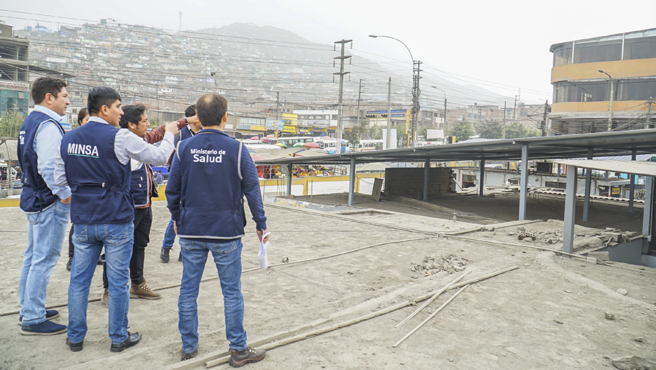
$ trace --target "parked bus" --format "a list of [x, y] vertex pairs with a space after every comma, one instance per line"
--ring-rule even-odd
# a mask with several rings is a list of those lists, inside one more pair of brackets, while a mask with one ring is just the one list
[[[328, 138], [326, 139], [315, 139], [315, 142], [320, 145], [320, 148], [323, 149], [330, 154], [336, 154], [336, 138]], [[349, 140], [341, 139], [341, 153], [349, 153], [350, 151], [349, 144]]]
[[365, 152], [370, 151], [381, 150], [383, 146], [383, 140], [360, 140], [360, 142], [359, 142], [354, 150], [356, 152]]
[[283, 147], [290, 148], [296, 144], [301, 143], [313, 142], [313, 137], [308, 136], [306, 137], [283, 137], [273, 138], [267, 137], [262, 139], [263, 142], [273, 144], [277, 143], [282, 145]]

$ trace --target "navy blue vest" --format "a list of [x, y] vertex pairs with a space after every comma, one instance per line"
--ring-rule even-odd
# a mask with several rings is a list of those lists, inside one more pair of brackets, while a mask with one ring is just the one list
[[130, 192], [131, 170], [129, 161], [125, 165], [120, 163], [115, 155], [114, 146], [116, 134], [120, 131], [108, 124], [92, 121], [71, 131], [63, 138], [61, 146], [61, 154], [65, 164], [66, 178], [72, 192], [71, 213], [71, 221], [75, 224], [115, 224], [132, 222], [134, 218], [134, 203]]
[[[176, 154], [179, 158], [181, 177], [181, 195], [180, 214], [177, 224], [179, 237], [222, 239], [232, 239], [244, 236], [245, 217], [243, 203], [244, 194], [242, 189], [238, 165], [240, 146], [239, 142], [223, 133], [215, 130], [202, 130], [191, 138], [180, 142]], [[245, 149], [243, 155], [249, 155]]]
[[141, 168], [132, 171], [131, 178], [131, 184], [130, 188], [132, 196], [134, 200], [134, 205], [138, 207], [147, 205], [149, 201], [150, 189], [150, 185], [149, 176], [147, 170], [148, 164], [141, 163]]
[[188, 125], [183, 128], [183, 129], [179, 131], [180, 140], [178, 141], [182, 141], [190, 138], [196, 135], [191, 131], [191, 129]]
[[58, 199], [47, 186], [44, 180], [38, 172], [37, 161], [37, 155], [34, 149], [34, 141], [39, 127], [43, 124], [55, 124], [61, 132], [62, 136], [65, 132], [59, 123], [46, 114], [37, 111], [30, 113], [23, 123], [20, 130], [17, 151], [19, 163], [22, 170], [21, 180], [22, 184], [22, 191], [20, 197], [20, 208], [25, 212], [32, 213], [39, 212], [55, 203]]

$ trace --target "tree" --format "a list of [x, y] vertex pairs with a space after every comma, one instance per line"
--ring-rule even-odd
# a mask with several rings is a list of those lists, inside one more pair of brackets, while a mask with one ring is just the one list
[[7, 111], [5, 115], [0, 118], [0, 137], [12, 137], [17, 138], [19, 132], [24, 120], [24, 118], [20, 113], [12, 111]]
[[538, 129], [531, 129], [526, 127], [522, 124], [518, 122], [514, 122], [506, 127], [506, 138], [515, 138], [532, 137], [539, 136]]
[[480, 138], [489, 139], [501, 139], [503, 136], [503, 127], [501, 122], [495, 121], [486, 121], [479, 125], [478, 126], [478, 130]]
[[458, 122], [450, 125], [448, 132], [448, 136], [456, 136], [457, 141], [463, 141], [467, 140], [472, 136], [474, 136], [474, 130], [471, 124], [466, 121], [461, 121], [463, 122]]
[[149, 123], [151, 128], [157, 128], [159, 125], [158, 119], [153, 117], [149, 119]]

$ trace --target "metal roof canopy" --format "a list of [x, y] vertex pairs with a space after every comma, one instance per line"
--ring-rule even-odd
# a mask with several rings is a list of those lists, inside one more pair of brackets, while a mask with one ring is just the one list
[[625, 161], [613, 160], [578, 160], [558, 160], [553, 162], [581, 168], [599, 170], [647, 176], [656, 176], [656, 162], [650, 162]]
[[557, 160], [556, 163], [564, 164], [568, 166], [566, 184], [566, 193], [564, 217], [563, 246], [563, 251], [567, 253], [572, 253], [574, 241], [574, 228], [576, 216], [577, 168], [589, 169], [586, 173], [586, 185], [584, 201], [584, 213], [583, 220], [586, 221], [587, 204], [589, 200], [589, 184], [590, 174], [592, 169], [625, 173], [631, 174], [629, 182], [631, 186], [629, 203], [632, 210], [634, 183], [634, 175], [642, 175], [646, 176], [645, 188], [645, 198], [643, 214], [643, 225], [642, 229], [643, 241], [643, 249], [651, 241], [653, 204], [651, 197], [653, 193], [654, 179], [656, 175], [656, 163], [652, 162], [646, 162], [610, 160], [591, 160], [572, 159], [568, 160]]
[[647, 154], [656, 153], [656, 129], [566, 135], [558, 136], [509, 139], [478, 142], [465, 142], [447, 145], [439, 145], [345, 154], [336, 154], [310, 158], [296, 157], [281, 159], [255, 161], [259, 165], [306, 164], [350, 164], [353, 158], [356, 163], [391, 162], [460, 161], [474, 160], [501, 161], [521, 160], [522, 155], [522, 147], [528, 146], [528, 156], [529, 160], [546, 159], [579, 158], [588, 157], [589, 149], [593, 150], [595, 156], [611, 156], [632, 154], [633, 149], [638, 154]]

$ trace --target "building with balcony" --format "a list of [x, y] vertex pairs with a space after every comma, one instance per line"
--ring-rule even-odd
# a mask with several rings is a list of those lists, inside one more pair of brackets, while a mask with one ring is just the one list
[[553, 54], [553, 65], [551, 79], [553, 87], [553, 103], [551, 111], [552, 130], [556, 134], [584, 133], [604, 131], [608, 130], [612, 102], [612, 130], [625, 130], [646, 128], [651, 120], [652, 126], [655, 109], [654, 102], [656, 95], [656, 28], [555, 44], [549, 49]]
[[28, 112], [29, 92], [29, 64], [28, 60], [29, 52], [29, 40], [20, 38], [13, 37], [12, 27], [4, 24], [0, 24], [0, 116], [4, 116], [8, 112], [12, 112], [22, 116], [26, 116]]

